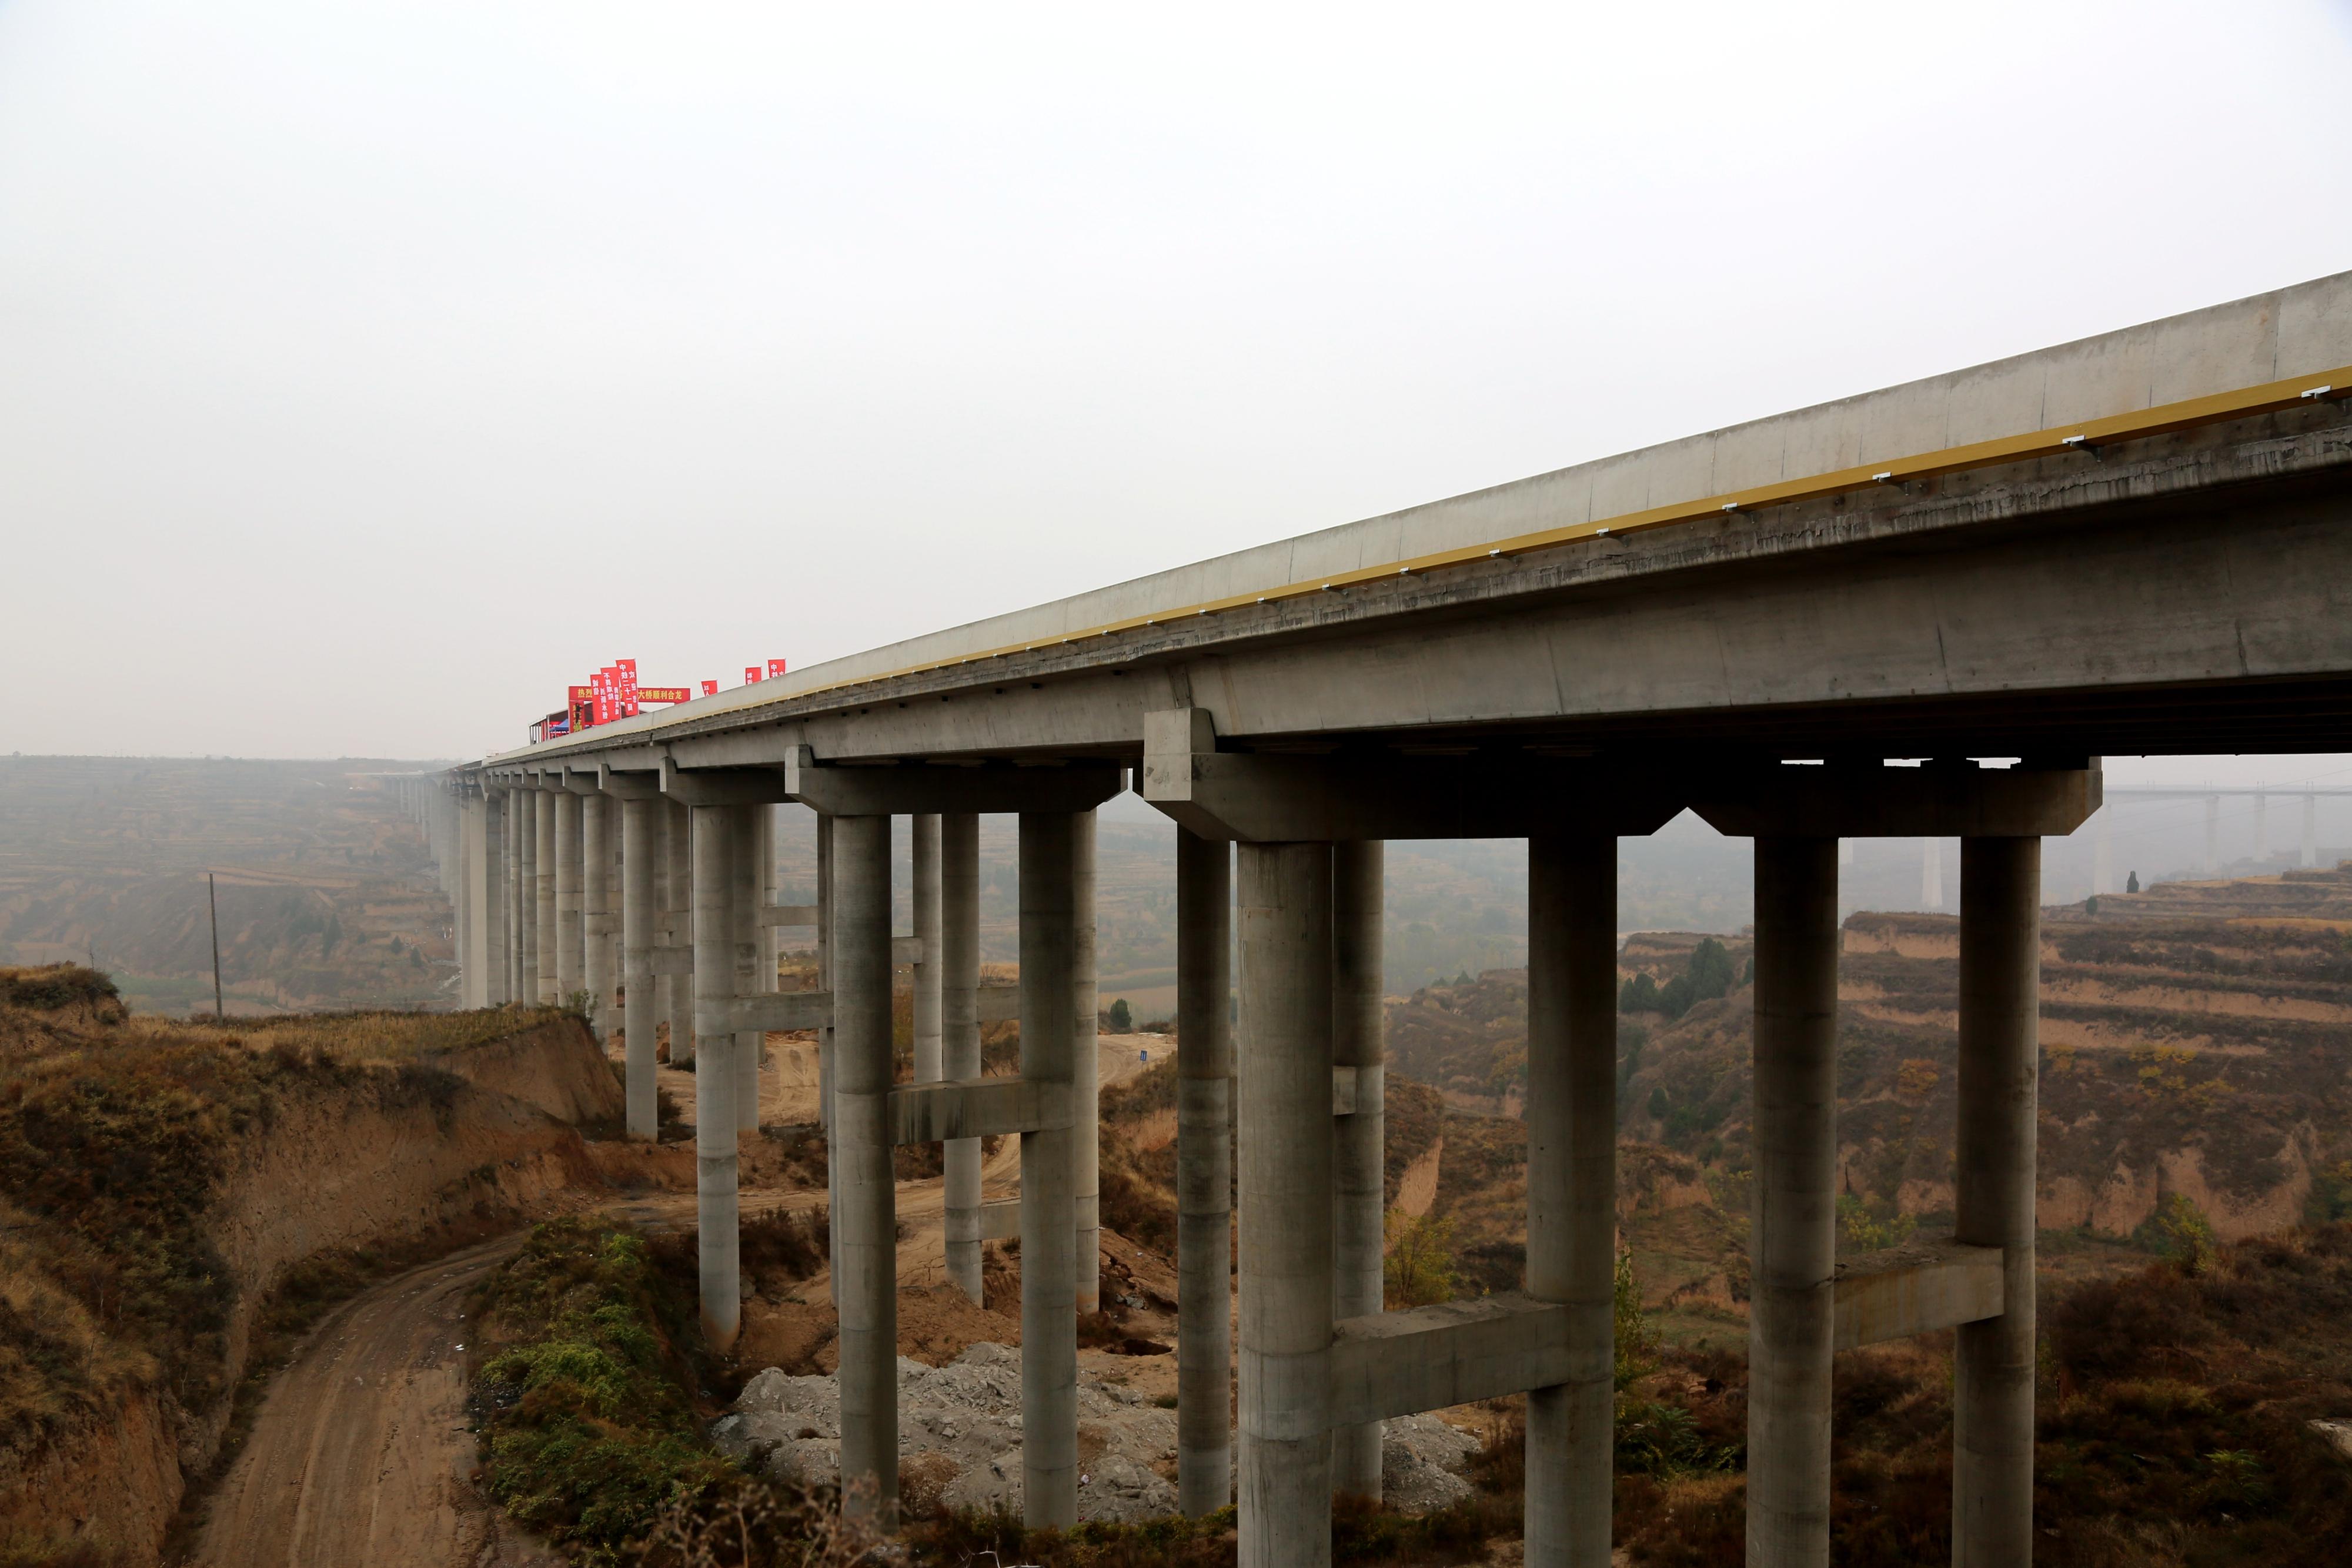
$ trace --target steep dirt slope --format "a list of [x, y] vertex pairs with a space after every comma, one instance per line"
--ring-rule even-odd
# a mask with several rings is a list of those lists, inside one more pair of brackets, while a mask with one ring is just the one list
[[[433, 1067], [355, 1061], [280, 1041], [265, 1050], [207, 1031], [175, 1031], [133, 1018], [74, 1028], [49, 1013], [0, 1012], [0, 1543], [67, 1542], [114, 1551], [126, 1562], [150, 1562], [189, 1484], [209, 1468], [224, 1435], [259, 1311], [292, 1265], [334, 1249], [479, 1234], [595, 1177], [576, 1132], [531, 1105]], [[547, 1082], [576, 1080], [580, 1058], [604, 1072], [583, 1030], [543, 1025], [536, 1031]]]

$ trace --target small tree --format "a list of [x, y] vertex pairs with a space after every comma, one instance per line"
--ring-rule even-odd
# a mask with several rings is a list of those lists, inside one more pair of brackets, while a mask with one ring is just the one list
[[1451, 1220], [1412, 1216], [1393, 1210], [1388, 1218], [1388, 1254], [1384, 1261], [1384, 1305], [1390, 1311], [1444, 1302], [1453, 1299], [1459, 1285], [1454, 1243], [1454, 1225]]
[[1113, 1033], [1124, 1034], [1132, 1032], [1133, 1021], [1129, 1003], [1123, 998], [1115, 999], [1108, 1009], [1108, 1019], [1109, 1027]]
[[1654, 977], [1643, 970], [1622, 983], [1620, 993], [1619, 1010], [1625, 1013], [1660, 1011], [1659, 990]]
[[1612, 1292], [1613, 1343], [1613, 1379], [1615, 1388], [1621, 1392], [1654, 1367], [1659, 1339], [1645, 1312], [1630, 1249], [1620, 1240], [1615, 1259]]
[[2157, 1245], [2183, 1273], [2193, 1276], [2202, 1273], [2210, 1265], [2216, 1249], [2213, 1229], [2204, 1215], [2188, 1197], [2176, 1192], [2164, 1197], [2147, 1224]]

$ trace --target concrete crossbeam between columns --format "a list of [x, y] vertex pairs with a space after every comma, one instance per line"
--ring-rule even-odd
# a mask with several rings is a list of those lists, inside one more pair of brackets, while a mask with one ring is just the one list
[[895, 1145], [908, 1145], [1024, 1134], [1066, 1128], [1074, 1125], [1074, 1090], [1071, 1084], [1052, 1082], [1032, 1082], [1021, 1078], [985, 1077], [962, 1081], [940, 1081], [900, 1086], [889, 1094], [889, 1122]]
[[730, 1029], [740, 1033], [757, 1034], [773, 1030], [818, 1030], [832, 1020], [834, 994], [824, 990], [741, 995], [728, 999], [724, 1018]]
[[1902, 1245], [1853, 1259], [1838, 1265], [1834, 1286], [1834, 1349], [1841, 1350], [1935, 1332], [2000, 1316], [2004, 1309], [2003, 1249], [1969, 1245], [1946, 1238], [1914, 1239]]
[[1330, 1422], [1339, 1428], [1559, 1385], [1578, 1376], [1608, 1378], [1611, 1371], [1607, 1347], [1586, 1348], [1580, 1367], [1570, 1339], [1570, 1308], [1563, 1303], [1541, 1301], [1518, 1291], [1340, 1320], [1335, 1325], [1329, 1362]]
[[694, 968], [691, 946], [672, 945], [651, 947], [646, 960], [647, 973], [655, 977], [683, 976], [692, 975]]
[[985, 1240], [1017, 1239], [1021, 1234], [1021, 1200], [1017, 1197], [987, 1201], [979, 1207], [979, 1239]]
[[772, 904], [758, 911], [758, 924], [763, 927], [814, 928], [818, 923], [817, 904]]

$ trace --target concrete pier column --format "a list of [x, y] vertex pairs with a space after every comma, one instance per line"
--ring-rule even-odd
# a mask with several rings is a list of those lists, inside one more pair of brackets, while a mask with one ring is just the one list
[[2034, 1284], [2041, 841], [2036, 837], [1964, 838], [1962, 844], [1956, 1186], [1956, 1240], [2003, 1249], [2003, 1312], [1998, 1317], [1963, 1324], [1957, 1331], [1954, 1378], [1954, 1563], [1957, 1568], [1985, 1568], [2029, 1563], [2032, 1556], [2035, 1322]]
[[584, 989], [583, 888], [582, 797], [567, 789], [555, 792], [555, 975], [558, 1000], [570, 1007]]
[[[942, 1074], [952, 1081], [981, 1077], [982, 1059], [978, 1015], [979, 924], [978, 816], [972, 813], [948, 813], [940, 817], [940, 956]], [[982, 1145], [979, 1138], [950, 1140], [944, 1145], [944, 1225], [947, 1278], [975, 1302], [983, 1300], [981, 1220]]]
[[[833, 937], [835, 908], [834, 818], [820, 811], [816, 825], [818, 898], [818, 967], [821, 988], [835, 993], [834, 945]], [[829, 1011], [819, 1028], [820, 1121], [828, 1143], [828, 1216], [838, 1211], [840, 1164], [829, 1155], [835, 1136], [836, 1027]], [[832, 1274], [829, 1289], [835, 1310], [839, 1311], [840, 1278], [837, 1270]]]
[[896, 1207], [888, 1098], [892, 1083], [890, 817], [861, 816], [835, 818], [833, 833], [835, 918], [835, 1137], [829, 1162], [838, 1174], [833, 1254], [840, 1325], [841, 1470], [846, 1505], [887, 1525], [895, 1518], [898, 1490], [898, 1402], [896, 1371]]
[[[666, 836], [668, 884], [666, 905], [670, 930], [669, 946], [685, 950], [690, 961], [694, 951], [692, 929], [694, 873], [691, 810], [684, 803], [666, 799], [662, 803], [662, 826]], [[670, 1027], [670, 1065], [675, 1069], [688, 1068], [695, 1063], [694, 975], [690, 966], [684, 973], [662, 976], [663, 1013]]]
[[1183, 1514], [1199, 1518], [1231, 1501], [1231, 1254], [1233, 1036], [1231, 1019], [1231, 847], [1177, 830], [1179, 1108], [1177, 1168], [1179, 1281], [1178, 1348], [1179, 1506]]
[[1240, 1272], [1239, 1568], [1326, 1568], [1330, 1562], [1331, 1469], [1328, 1367], [1333, 1320], [1332, 997], [1332, 852], [1325, 842], [1239, 845], [1242, 1013], [1248, 1030], [1239, 1057]]
[[583, 985], [588, 994], [591, 1028], [599, 1042], [610, 1040], [617, 978], [614, 971], [614, 942], [607, 927], [613, 923], [607, 871], [614, 858], [613, 801], [602, 794], [581, 796], [583, 875], [582, 906], [583, 938]]
[[500, 791], [504, 804], [505, 830], [503, 842], [506, 920], [504, 963], [505, 968], [505, 1001], [520, 1002], [529, 999], [529, 989], [523, 983], [522, 956], [525, 902], [521, 894], [522, 845], [530, 838], [530, 821], [525, 812], [528, 798], [519, 791], [509, 789]]
[[740, 1329], [740, 1291], [738, 1196], [738, 1135], [733, 1035], [725, 1029], [727, 1005], [735, 994], [734, 925], [730, 887], [732, 862], [739, 858], [733, 807], [692, 807], [693, 873], [693, 941], [696, 956], [697, 1032], [701, 1047], [696, 1060], [698, 1257], [701, 1316], [706, 1337], [717, 1350], [731, 1349]]
[[1089, 810], [1076, 814], [1074, 832], [1074, 931], [1072, 967], [1075, 1083], [1078, 1111], [1075, 1153], [1076, 1291], [1078, 1312], [1099, 1312], [1100, 1249], [1099, 1192], [1099, 1009], [1096, 931], [1097, 854], [1097, 815]]
[[539, 790], [536, 813], [535, 918], [536, 974], [537, 998], [543, 1004], [560, 1003], [556, 883], [558, 791]]
[[1750, 1568], [1826, 1568], [1829, 1559], [1832, 1359], [1833, 1323], [1837, 921], [1833, 839], [1760, 836], [1755, 840], [1754, 1164], [1747, 1544]]
[[1529, 1392], [1527, 1419], [1526, 1560], [1530, 1568], [1607, 1568], [1611, 1561], [1613, 1436], [1613, 1284], [1615, 1219], [1616, 842], [1610, 834], [1564, 834], [1530, 840], [1528, 895], [1528, 1292], [1569, 1306], [1575, 1375], [1566, 1383]]
[[[1024, 1522], [1031, 1528], [1067, 1528], [1076, 1522], [1077, 1467], [1076, 1381], [1075, 1130], [1064, 1128], [1021, 1134], [1021, 1222]], [[1039, 1082], [1075, 1083], [1074, 961], [1078, 912], [1076, 885], [1077, 821], [1072, 813], [1022, 813], [1019, 819], [1020, 999], [1022, 1076]], [[1082, 1107], [1076, 1120], [1092, 1121]]]
[[505, 812], [503, 791], [484, 787], [478, 800], [481, 828], [479, 876], [482, 894], [478, 931], [476, 941], [482, 965], [478, 1006], [499, 1006], [507, 998], [506, 881], [503, 842]]
[[[731, 969], [737, 995], [754, 995], [772, 988], [772, 966], [769, 967], [769, 984], [762, 986], [761, 956], [766, 949], [766, 930], [758, 924], [762, 880], [759, 863], [761, 819], [772, 817], [770, 804], [734, 806], [737, 852], [730, 863], [729, 894], [734, 925]], [[760, 1101], [764, 1036], [761, 1030], [739, 1031], [734, 1038], [737, 1085], [736, 1111], [740, 1131], [756, 1132], [760, 1124]]]
[[[776, 837], [778, 807], [772, 804], [758, 808], [756, 820], [759, 831], [758, 854], [759, 880], [758, 906], [763, 910], [777, 903]], [[780, 950], [778, 927], [762, 925], [758, 931], [760, 985], [755, 988], [763, 995], [778, 991], [777, 956]]]
[[666, 881], [667, 825], [661, 821], [664, 801], [645, 796], [620, 800], [623, 882], [623, 964], [625, 1126], [628, 1136], [650, 1140], [657, 1136], [656, 1035], [658, 1005], [652, 966], [656, 946], [657, 888]]
[[916, 814], [909, 818], [910, 840], [912, 926], [919, 950], [912, 970], [912, 1044], [914, 1082], [940, 1082], [943, 1073], [943, 1030], [940, 954], [941, 919], [940, 817], [936, 814]]
[[[1339, 1320], [1381, 1312], [1384, 1302], [1384, 1032], [1382, 968], [1384, 844], [1375, 841], [1335, 843], [1332, 848], [1332, 1042], [1335, 1066], [1355, 1069], [1355, 1107], [1352, 1114], [1334, 1118], [1334, 1316]], [[1334, 1430], [1332, 1445], [1333, 1492], [1378, 1500], [1381, 1494], [1381, 1423], [1370, 1423]]]

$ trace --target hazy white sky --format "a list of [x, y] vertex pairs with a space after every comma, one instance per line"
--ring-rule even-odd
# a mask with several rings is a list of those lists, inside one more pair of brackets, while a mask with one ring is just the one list
[[[446, 757], [506, 746], [595, 664], [633, 654], [649, 683], [722, 677], [773, 654], [799, 664], [1219, 551], [2352, 267], [2352, 171], [2328, 126], [2352, 76], [2352, 0], [2131, 5], [1129, 7], [0, 0], [0, 749]], [[2261, 763], [2271, 779], [2345, 763]]]

